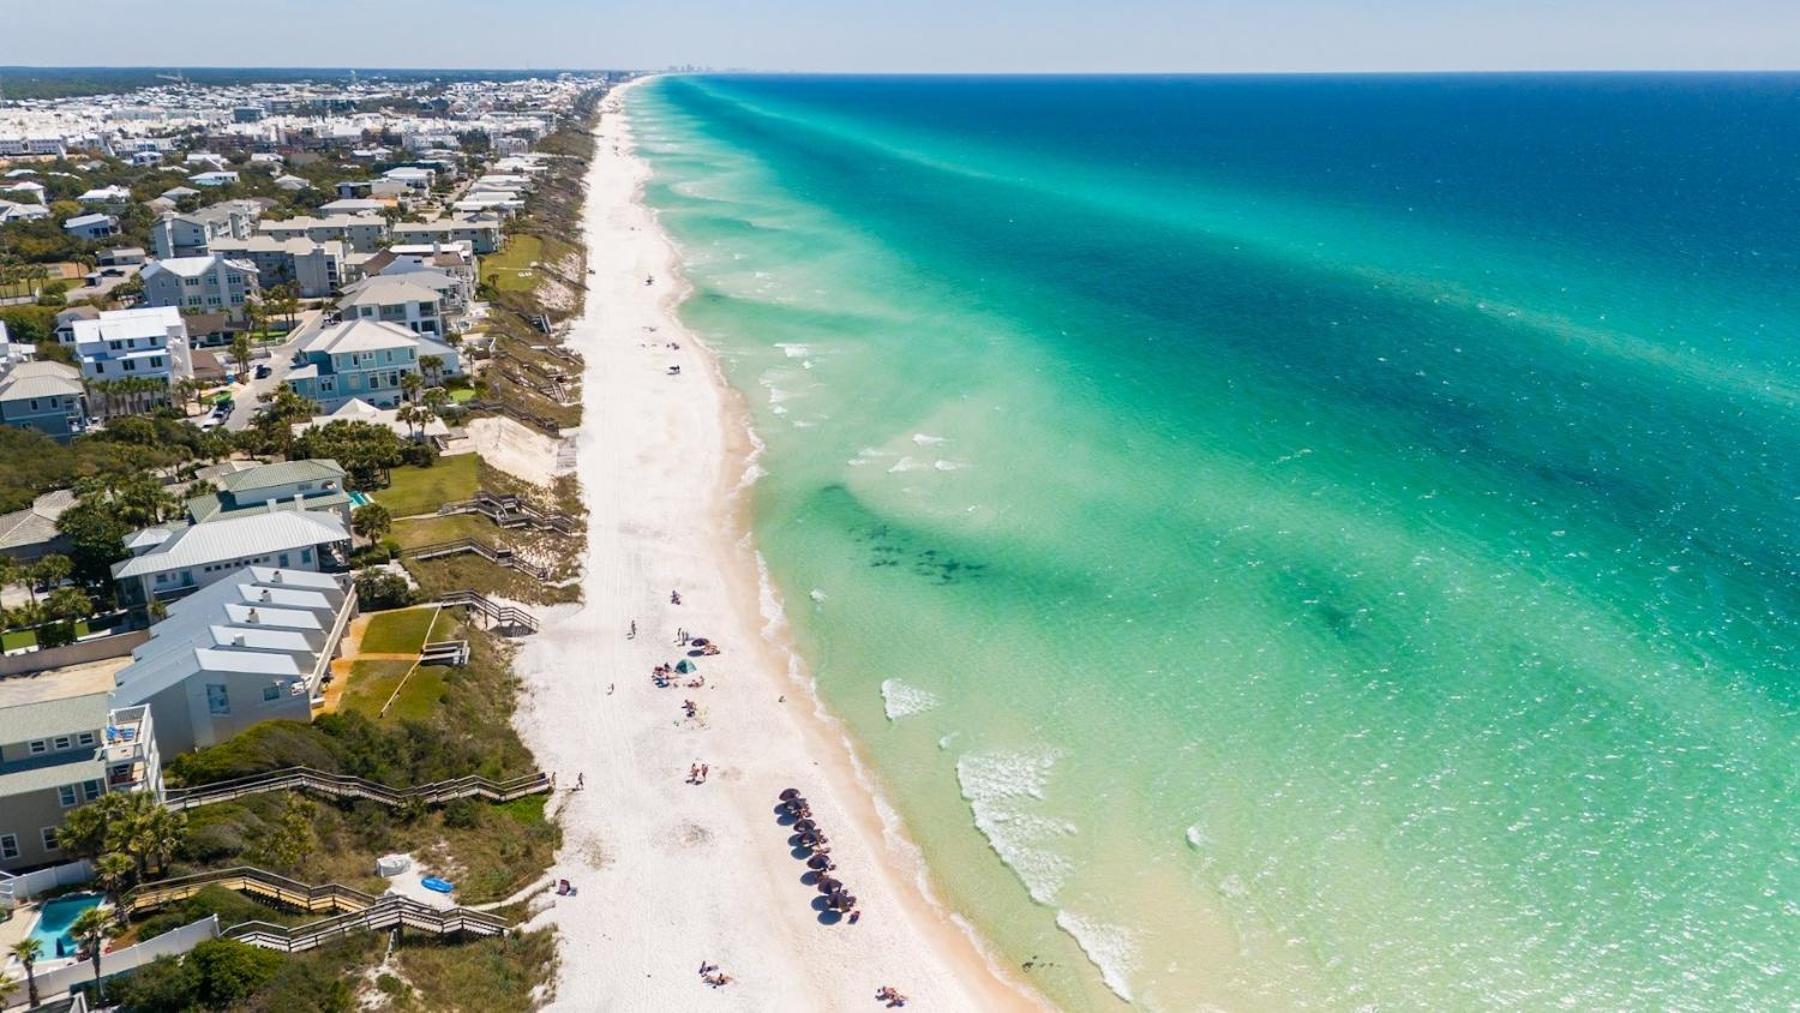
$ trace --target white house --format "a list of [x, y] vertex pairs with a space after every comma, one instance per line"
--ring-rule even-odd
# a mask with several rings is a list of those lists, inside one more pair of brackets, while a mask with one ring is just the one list
[[131, 557], [113, 565], [112, 572], [121, 600], [135, 603], [180, 596], [219, 581], [249, 565], [318, 572], [339, 567], [346, 556], [351, 534], [336, 513], [297, 510], [275, 510], [190, 526], [149, 528], [138, 532], [125, 542]]
[[129, 203], [132, 198], [131, 191], [123, 186], [113, 185], [88, 190], [76, 198], [79, 203], [112, 206], [122, 206]]
[[0, 200], [0, 224], [16, 221], [27, 221], [48, 218], [51, 212], [47, 206], [40, 204], [24, 203]]
[[157, 748], [166, 756], [224, 741], [254, 724], [275, 719], [310, 721], [312, 704], [355, 609], [355, 596], [330, 575], [295, 568], [253, 565], [238, 568], [191, 595], [169, 604], [164, 618], [152, 627], [150, 639], [133, 651], [131, 664], [115, 674], [114, 706], [146, 706], [153, 717]]
[[75, 353], [79, 359], [82, 377], [87, 381], [139, 378], [157, 378], [169, 383], [191, 376], [193, 368], [185, 321], [178, 309], [171, 306], [99, 312], [93, 319], [74, 319], [68, 325]]
[[204, 171], [189, 176], [189, 182], [196, 186], [205, 187], [217, 187], [235, 184], [240, 181], [240, 175], [237, 171], [223, 170]]

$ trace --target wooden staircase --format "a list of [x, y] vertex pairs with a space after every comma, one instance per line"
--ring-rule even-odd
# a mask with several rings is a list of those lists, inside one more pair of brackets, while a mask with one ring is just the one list
[[165, 806], [178, 810], [242, 798], [249, 795], [282, 790], [303, 790], [337, 798], [366, 799], [392, 807], [418, 802], [431, 806], [462, 798], [478, 797], [499, 803], [550, 790], [550, 775], [541, 772], [501, 781], [473, 775], [406, 788], [396, 788], [358, 777], [302, 767], [291, 767], [188, 788], [175, 787], [164, 789]]

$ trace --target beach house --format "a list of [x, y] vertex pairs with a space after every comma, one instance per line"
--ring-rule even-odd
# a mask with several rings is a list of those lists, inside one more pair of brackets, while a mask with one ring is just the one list
[[62, 224], [63, 230], [75, 238], [90, 241], [97, 241], [119, 234], [119, 221], [116, 216], [102, 213], [91, 213], [68, 218]]
[[35, 429], [64, 442], [87, 429], [88, 413], [85, 389], [78, 368], [64, 364], [46, 361], [15, 361], [0, 365], [0, 424]]
[[129, 665], [116, 673], [113, 705], [146, 708], [155, 723], [157, 748], [166, 756], [218, 743], [257, 723], [279, 719], [310, 721], [312, 705], [355, 610], [355, 593], [332, 575], [266, 566], [240, 566], [198, 592], [169, 604], [164, 618], [152, 627], [150, 639], [133, 651]]
[[444, 330], [442, 315], [442, 296], [434, 289], [418, 283], [406, 276], [384, 276], [371, 277], [347, 286], [338, 305], [343, 319], [378, 321], [394, 324], [422, 334], [441, 334]]
[[402, 376], [422, 372], [421, 359], [434, 356], [439, 361], [435, 371], [446, 377], [461, 373], [460, 358], [455, 349], [393, 323], [370, 319], [354, 319], [324, 329], [303, 347], [287, 377], [292, 390], [318, 403], [327, 413], [356, 398], [380, 408], [393, 408], [402, 401]]
[[90, 318], [72, 318], [67, 325], [73, 350], [80, 362], [81, 377], [89, 382], [139, 378], [159, 379], [166, 385], [191, 376], [193, 369], [186, 324], [179, 310], [172, 306], [153, 306], [128, 310], [102, 311]]
[[182, 596], [221, 580], [247, 565], [316, 572], [341, 569], [347, 557], [350, 533], [337, 513], [299, 509], [256, 512], [203, 524], [158, 526], [138, 531], [125, 541], [130, 556], [110, 569], [122, 603], [140, 603]]
[[145, 266], [139, 276], [143, 286], [143, 304], [152, 307], [175, 307], [196, 311], [224, 312], [233, 319], [242, 321], [245, 301], [261, 290], [258, 270], [252, 263], [215, 254], [201, 256], [182, 257], [153, 261]]
[[217, 480], [221, 491], [191, 498], [187, 502], [187, 513], [191, 523], [207, 523], [276, 510], [302, 510], [334, 513], [348, 526], [353, 503], [345, 483], [345, 471], [336, 461], [328, 459], [303, 459], [256, 465], [223, 475]]
[[13, 871], [69, 860], [55, 836], [69, 810], [114, 791], [147, 791], [160, 798], [162, 787], [160, 757], [148, 708], [113, 704], [114, 675], [129, 662], [123, 657], [27, 674], [0, 677], [0, 870]]
[[213, 252], [230, 259], [250, 262], [257, 268], [259, 285], [268, 289], [283, 284], [292, 284], [302, 298], [329, 297], [343, 284], [346, 248], [339, 240], [316, 241], [306, 238], [277, 239], [263, 233], [242, 239], [215, 239], [212, 244]]
[[152, 224], [152, 238], [157, 257], [163, 259], [202, 256], [212, 252], [211, 245], [217, 239], [246, 239], [253, 235], [263, 212], [262, 205], [252, 200], [223, 201], [185, 214], [166, 214]]
[[303, 216], [277, 221], [262, 221], [257, 227], [257, 231], [276, 239], [306, 238], [318, 242], [338, 240], [354, 250], [372, 253], [389, 239], [389, 227], [386, 219], [376, 216], [341, 214], [324, 217]]

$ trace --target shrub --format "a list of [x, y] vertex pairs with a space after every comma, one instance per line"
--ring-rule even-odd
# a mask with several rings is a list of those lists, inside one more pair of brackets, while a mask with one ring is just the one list
[[370, 570], [359, 574], [355, 582], [360, 608], [371, 611], [399, 608], [414, 604], [417, 595], [404, 578], [391, 572]]

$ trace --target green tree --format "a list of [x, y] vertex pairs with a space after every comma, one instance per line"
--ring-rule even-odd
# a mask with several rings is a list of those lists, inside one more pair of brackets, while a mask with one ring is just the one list
[[199, 990], [198, 999], [210, 1009], [225, 1009], [250, 998], [273, 978], [283, 965], [285, 959], [279, 954], [231, 939], [212, 939], [199, 944], [186, 958], [197, 971]]
[[103, 582], [110, 579], [110, 566], [125, 556], [124, 539], [132, 533], [132, 526], [122, 518], [109, 502], [96, 499], [84, 499], [62, 514], [57, 521], [58, 531], [67, 536], [71, 543], [70, 555], [76, 577], [88, 582]]
[[401, 387], [405, 399], [410, 402], [416, 400], [420, 391], [424, 385], [424, 381], [418, 373], [406, 373], [401, 375]]
[[[239, 331], [234, 334], [231, 340], [230, 348], [235, 374], [238, 381], [243, 382], [249, 377], [250, 361], [253, 345], [250, 331]], [[262, 321], [260, 304], [252, 300], [247, 300], [244, 309], [252, 330], [258, 329]]]
[[[40, 1002], [35, 981], [34, 967], [36, 962], [42, 955], [44, 946], [40, 939], [29, 936], [10, 946], [7, 952], [20, 962], [25, 973], [27, 986], [29, 1004], [34, 1007]], [[0, 994], [4, 993], [5, 989], [0, 989]]]
[[86, 949], [93, 966], [96, 986], [100, 983], [102, 952], [105, 942], [116, 934], [117, 928], [109, 911], [95, 907], [83, 911], [69, 927], [69, 934]]
[[73, 564], [67, 556], [52, 553], [42, 557], [31, 566], [31, 574], [34, 580], [41, 582], [48, 588], [55, 589], [73, 572]]
[[145, 878], [151, 865], [161, 872], [185, 843], [188, 820], [188, 813], [157, 805], [140, 813], [133, 822], [126, 843], [127, 850], [138, 864], [139, 879]]
[[355, 533], [372, 543], [382, 538], [392, 529], [392, 516], [387, 508], [377, 503], [369, 503], [354, 510], [352, 514], [352, 528]]
[[105, 893], [109, 902], [117, 908], [124, 891], [131, 882], [135, 869], [133, 860], [129, 855], [116, 851], [109, 851], [100, 855], [93, 863], [94, 876], [97, 883]]
[[437, 386], [441, 381], [444, 368], [444, 362], [442, 357], [437, 355], [427, 355], [420, 358], [419, 363], [422, 373], [430, 385]]

